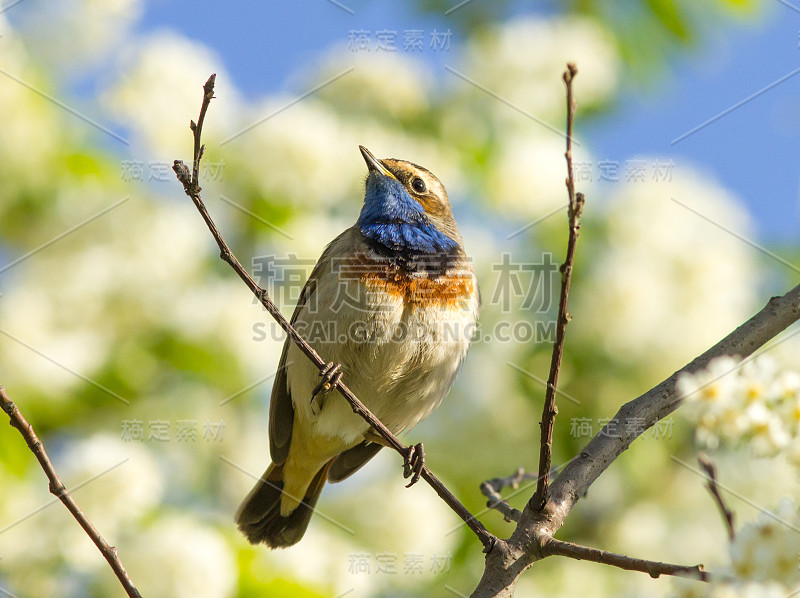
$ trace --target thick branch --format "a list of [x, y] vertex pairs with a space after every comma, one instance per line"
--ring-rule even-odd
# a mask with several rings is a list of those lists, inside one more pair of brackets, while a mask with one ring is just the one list
[[[773, 297], [763, 309], [715, 345], [646, 393], [624, 405], [609, 424], [601, 430], [561, 472], [550, 486], [550, 498], [542, 511], [537, 511], [527, 505], [512, 537], [487, 556], [486, 570], [472, 597], [491, 597], [510, 596], [519, 575], [534, 562], [546, 556], [543, 547], [560, 527], [575, 504], [591, 485], [638, 436], [679, 407], [683, 398], [676, 393], [676, 382], [683, 373], [693, 373], [706, 368], [712, 359], [721, 356], [747, 357], [800, 318], [800, 284], [781, 297]], [[637, 421], [638, 426], [620, 426], [616, 424], [628, 421]]]
[[[551, 486], [551, 501], [558, 514], [554, 521], [560, 526], [566, 514], [600, 474], [639, 436], [658, 421], [677, 409], [683, 398], [676, 393], [676, 384], [679, 376], [685, 373], [694, 373], [707, 367], [712, 359], [725, 355], [743, 358], [748, 356], [800, 318], [800, 284], [782, 296], [771, 298], [763, 309], [711, 348], [655, 387], [622, 407], [607, 426], [603, 428], [563, 470]], [[633, 421], [643, 424], [635, 426], [620, 426], [615, 424]]]
[[[220, 250], [220, 258], [227, 262], [253, 293], [270, 315], [274, 318], [289, 337], [321, 372], [327, 364], [320, 356], [300, 335], [283, 315], [271, 299], [265, 289], [261, 288], [243, 267], [229, 247], [210, 216], [200, 196], [200, 188], [198, 182], [199, 163], [204, 147], [200, 142], [203, 120], [213, 94], [215, 75], [212, 75], [204, 86], [204, 96], [199, 119], [196, 125], [192, 122], [191, 126], [194, 136], [194, 166], [192, 174], [181, 160], [174, 161], [173, 168], [186, 193], [192, 200], [213, 236]], [[484, 546], [484, 551], [489, 552], [497, 539], [477, 520], [427, 467], [422, 467], [421, 475], [451, 509], [459, 515], [477, 536]], [[365, 420], [386, 442], [388, 446], [404, 456], [408, 450], [385, 425], [377, 419], [343, 382], [339, 381], [335, 386], [338, 391], [348, 402], [354, 412]]]
[[10, 425], [18, 430], [39, 462], [49, 481], [49, 491], [65, 505], [100, 551], [109, 564], [124, 588], [128, 596], [132, 598], [142, 598], [138, 592], [121, 562], [115, 547], [109, 545], [79, 507], [61, 481], [44, 448], [31, 426], [8, 396], [4, 388], [0, 385], [0, 405], [10, 419]]
[[576, 65], [569, 63], [562, 77], [566, 86], [567, 106], [567, 128], [565, 157], [567, 165], [567, 175], [566, 183], [569, 199], [568, 215], [569, 221], [569, 235], [566, 259], [561, 268], [561, 290], [556, 329], [556, 338], [553, 349], [541, 424], [540, 457], [536, 492], [531, 500], [531, 506], [535, 509], [542, 509], [547, 500], [549, 479], [552, 458], [552, 440], [556, 413], [557, 415], [556, 398], [557, 385], [562, 359], [566, 328], [570, 318], [568, 311], [568, 303], [575, 253], [580, 227], [580, 219], [585, 199], [582, 193], [575, 193], [572, 159], [572, 140], [575, 105], [573, 94], [572, 82], [577, 73]]

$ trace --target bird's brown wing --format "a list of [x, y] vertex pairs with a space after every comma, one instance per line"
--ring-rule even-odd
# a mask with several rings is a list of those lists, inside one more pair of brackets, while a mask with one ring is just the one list
[[283, 349], [278, 370], [276, 374], [271, 394], [269, 414], [269, 430], [270, 454], [273, 462], [278, 465], [284, 464], [288, 456], [293, 424], [294, 413], [291, 398], [287, 384], [287, 380], [285, 371], [289, 340], [287, 339]]
[[[288, 337], [285, 342], [274, 382], [270, 401], [269, 420], [270, 455], [273, 462], [279, 465], [284, 463], [288, 456], [291, 439], [294, 415], [294, 411], [290, 391], [287, 384], [287, 368], [292, 365], [286, 363], [288, 349], [292, 340]], [[312, 271], [302, 291], [290, 321], [294, 325], [300, 312], [316, 291], [319, 278], [325, 273], [325, 268], [331, 268], [331, 260], [329, 254], [336, 243], [343, 236], [351, 233], [352, 229], [348, 229], [328, 245]]]
[[341, 481], [353, 474], [375, 456], [382, 446], [379, 444], [365, 440], [360, 444], [339, 454], [333, 462], [328, 473], [328, 480], [333, 483]]
[[[294, 413], [290, 391], [287, 382], [287, 365], [292, 365], [286, 363], [289, 346], [293, 341], [288, 337], [284, 344], [278, 368], [276, 373], [271, 395], [269, 414], [269, 428], [270, 454], [273, 462], [279, 465], [283, 464], [288, 456], [292, 432]], [[320, 264], [324, 262], [320, 259], [312, 272], [302, 291], [290, 321], [294, 325], [301, 310], [316, 290], [317, 279], [321, 272]]]

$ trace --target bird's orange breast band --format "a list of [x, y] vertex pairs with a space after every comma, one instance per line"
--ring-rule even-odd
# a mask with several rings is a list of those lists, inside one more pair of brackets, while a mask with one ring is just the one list
[[466, 303], [475, 293], [475, 280], [468, 271], [448, 275], [434, 276], [420, 275], [407, 272], [400, 266], [385, 260], [375, 260], [364, 254], [360, 254], [350, 258], [340, 272], [343, 277], [360, 280], [369, 290], [385, 292], [393, 297], [401, 297], [405, 303], [427, 306], [432, 305], [461, 308], [466, 307]]

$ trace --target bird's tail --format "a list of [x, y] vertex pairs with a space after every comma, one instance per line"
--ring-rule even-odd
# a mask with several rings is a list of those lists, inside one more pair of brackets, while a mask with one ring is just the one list
[[328, 471], [333, 459], [322, 467], [312, 480], [301, 502], [292, 512], [285, 516], [281, 516], [281, 500], [284, 484], [284, 465], [271, 464], [267, 470], [239, 507], [236, 514], [236, 522], [240, 530], [252, 544], [263, 543], [273, 548], [287, 547], [296, 544], [303, 536], [308, 526], [314, 508], [327, 478]]

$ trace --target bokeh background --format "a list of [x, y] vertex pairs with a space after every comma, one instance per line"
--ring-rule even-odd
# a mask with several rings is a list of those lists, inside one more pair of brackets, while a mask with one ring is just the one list
[[[308, 533], [298, 546], [278, 553], [248, 545], [233, 528], [233, 511], [268, 463], [267, 404], [283, 338], [240, 281], [218, 260], [213, 241], [170, 170], [173, 159], [191, 157], [189, 119], [196, 117], [207, 75], [217, 73], [217, 92], [206, 122], [202, 183], [207, 204], [235, 252], [290, 315], [304, 278], [328, 241], [356, 220], [366, 168], [356, 146], [425, 165], [444, 181], [483, 291], [482, 330], [447, 401], [408, 437], [425, 443], [429, 465], [493, 533], [506, 536], [513, 527], [484, 508], [479, 482], [538, 463], [538, 425], [549, 361], [558, 280], [541, 265], [562, 259], [566, 241], [563, 70], [567, 60], [578, 62], [576, 176], [588, 199], [574, 285], [553, 462], [563, 464], [626, 402], [670, 374], [798, 280], [800, 74], [800, 8], [783, 0], [503, 2], [432, 0], [403, 3], [344, 0], [256, 3], [68, 0], [49, 7], [25, 0], [5, 0], [0, 18], [0, 380], [42, 437], [68, 488], [120, 555], [144, 597], [452, 596], [469, 594], [482, 570], [481, 545], [423, 482], [405, 491], [396, 454], [381, 454], [356, 476], [325, 491]], [[670, 458], [694, 463], [693, 427], [677, 413], [646, 433], [597, 482], [568, 519], [560, 537], [646, 558], [712, 566], [726, 561], [725, 532], [701, 479]], [[94, 546], [51, 494], [35, 460], [15, 430], [0, 429], [0, 592], [10, 596], [120, 596], [123, 592]], [[666, 595], [671, 581], [575, 561], [548, 559], [522, 579], [518, 596]], [[779, 459], [753, 460], [746, 450], [714, 452], [722, 480], [755, 505], [774, 505], [782, 495], [798, 495], [796, 470]], [[787, 334], [769, 353], [794, 368], [800, 343]], [[759, 510], [732, 498], [740, 522], [754, 519]], [[509, 500], [519, 508], [534, 490], [523, 485]]]

